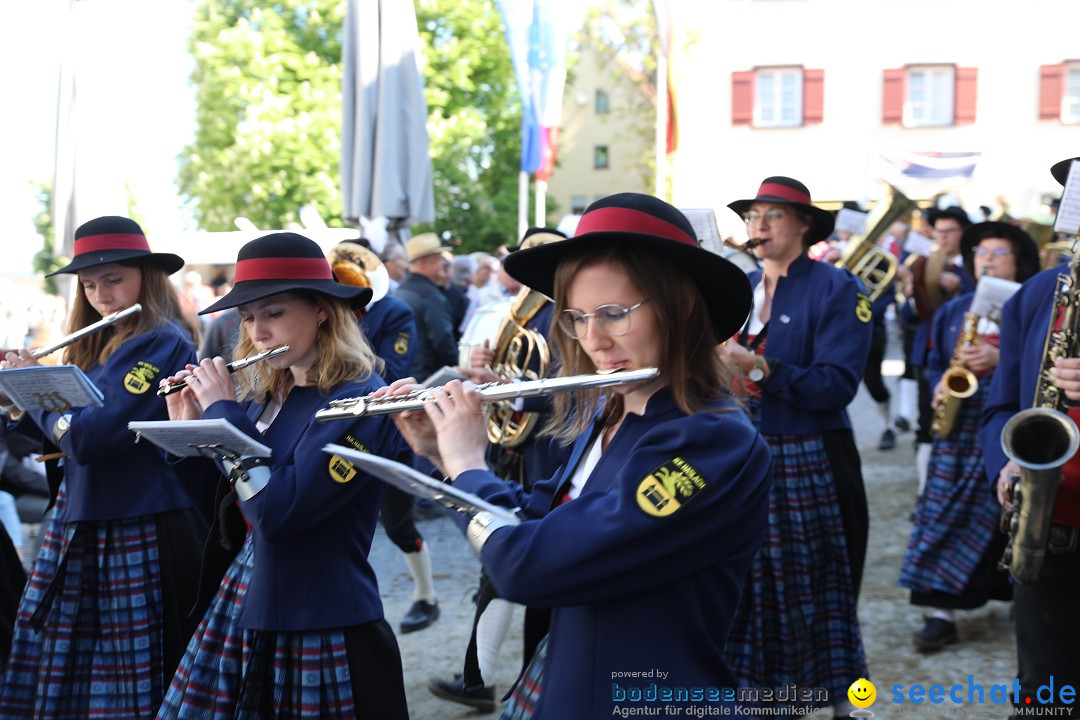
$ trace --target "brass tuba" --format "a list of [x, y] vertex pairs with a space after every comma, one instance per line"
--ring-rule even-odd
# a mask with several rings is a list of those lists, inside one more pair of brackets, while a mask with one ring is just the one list
[[1020, 466], [1020, 476], [1014, 479], [1009, 491], [1010, 500], [1002, 510], [1001, 529], [1010, 537], [999, 567], [1007, 569], [1017, 582], [1024, 584], [1037, 580], [1043, 563], [1056, 495], [1061, 479], [1061, 468], [1076, 452], [1080, 443], [1080, 433], [1075, 422], [1064, 411], [1064, 394], [1054, 383], [1050, 372], [1058, 358], [1077, 356], [1077, 304], [1080, 299], [1080, 252], [1072, 257], [1068, 274], [1059, 274], [1036, 389], [1034, 406], [1013, 416], [1002, 429], [1002, 445], [1006, 455]]
[[964, 314], [964, 327], [957, 341], [949, 367], [942, 377], [947, 396], [937, 407], [931, 425], [931, 433], [940, 438], [947, 438], [954, 426], [957, 413], [964, 400], [973, 396], [978, 389], [979, 383], [974, 373], [964, 365], [961, 353], [965, 347], [977, 344], [979, 340], [977, 329], [980, 318], [973, 311]]
[[863, 281], [867, 290], [868, 299], [872, 303], [884, 293], [896, 274], [898, 261], [890, 252], [878, 246], [877, 241], [895, 221], [907, 217], [916, 207], [915, 203], [890, 184], [886, 184], [886, 195], [878, 201], [867, 219], [866, 229], [862, 235], [851, 237], [841, 257], [836, 263], [837, 267], [848, 269]]

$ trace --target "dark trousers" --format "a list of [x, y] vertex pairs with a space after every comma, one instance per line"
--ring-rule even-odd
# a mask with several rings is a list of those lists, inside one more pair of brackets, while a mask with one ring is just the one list
[[918, 421], [916, 433], [916, 443], [932, 443], [931, 426], [934, 414], [931, 403], [933, 389], [929, 387], [924, 368], [918, 367], [916, 371], [916, 377], [918, 384]]
[[864, 383], [872, 398], [879, 403], [888, 402], [891, 396], [883, 380], [881, 369], [887, 347], [887, 332], [883, 329], [874, 331], [869, 354], [863, 378]]
[[[1026, 585], [1016, 584], [1014, 590], [1015, 627], [1021, 695], [1019, 708], [1030, 707], [1047, 700], [1047, 706], [1065, 708], [1058, 717], [1080, 717], [1080, 711], [1074, 696], [1072, 705], [1060, 704], [1059, 690], [1068, 684], [1080, 691], [1080, 614], [1077, 601], [1080, 596], [1080, 552], [1059, 555], [1047, 554], [1039, 579]], [[1052, 675], [1054, 698], [1048, 695]], [[1023, 703], [1027, 696], [1033, 698], [1030, 706]], [[1045, 685], [1041, 700], [1037, 690]]]
[[405, 553], [414, 553], [419, 551], [422, 547], [423, 540], [415, 524], [413, 512], [413, 496], [393, 486], [388, 486], [380, 512], [380, 518], [389, 539]]

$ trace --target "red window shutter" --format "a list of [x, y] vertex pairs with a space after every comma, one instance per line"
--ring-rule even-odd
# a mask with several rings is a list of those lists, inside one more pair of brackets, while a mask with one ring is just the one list
[[975, 122], [977, 98], [977, 68], [962, 68], [958, 67], [955, 71], [955, 91], [954, 124], [970, 124]]
[[732, 125], [738, 125], [753, 124], [754, 98], [754, 87], [755, 71], [738, 71], [732, 73]]
[[818, 69], [804, 69], [803, 74], [803, 125], [818, 124], [823, 121], [824, 101], [824, 70]]
[[883, 95], [883, 111], [882, 120], [883, 124], [902, 124], [905, 92], [906, 68], [888, 69], [884, 70]]
[[1054, 65], [1046, 65], [1040, 66], [1039, 105], [1039, 120], [1060, 120], [1062, 96], [1064, 91], [1065, 63]]

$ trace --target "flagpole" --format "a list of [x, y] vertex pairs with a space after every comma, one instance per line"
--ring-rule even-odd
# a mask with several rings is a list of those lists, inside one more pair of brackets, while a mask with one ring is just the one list
[[529, 177], [528, 173], [520, 170], [519, 175], [518, 219], [518, 229], [517, 236], [518, 243], [522, 239], [528, 227], [528, 210], [529, 198], [528, 194], [529, 186]]
[[662, 41], [659, 46], [656, 62], [656, 120], [655, 143], [655, 196], [661, 199], [666, 199], [667, 150], [667, 61]]
[[544, 180], [537, 179], [535, 193], [535, 227], [547, 227], [546, 214], [546, 196], [548, 183]]

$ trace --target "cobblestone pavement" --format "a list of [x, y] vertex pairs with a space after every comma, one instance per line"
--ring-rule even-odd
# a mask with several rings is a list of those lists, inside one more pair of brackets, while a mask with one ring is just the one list
[[[1009, 710], [1001, 706], [963, 706], [946, 714], [946, 706], [926, 707], [905, 703], [903, 714], [889, 701], [893, 685], [967, 684], [969, 675], [984, 686], [1007, 683], [1016, 677], [1015, 653], [1008, 604], [995, 602], [979, 610], [958, 613], [960, 643], [934, 655], [921, 655], [913, 649], [912, 636], [921, 626], [920, 610], [908, 604], [907, 593], [897, 585], [898, 571], [911, 527], [909, 516], [913, 509], [917, 483], [911, 432], [899, 434], [897, 447], [889, 452], [876, 449], [881, 430], [876, 407], [863, 388], [850, 408], [861, 455], [871, 516], [869, 549], [859, 611], [872, 680], [880, 697], [872, 709], [876, 717], [952, 717], [967, 716], [1005, 718]], [[434, 697], [426, 688], [429, 677], [460, 672], [472, 620], [479, 565], [456, 525], [448, 517], [420, 520], [420, 530], [430, 544], [442, 617], [433, 625], [422, 631], [398, 636], [402, 653], [410, 711], [413, 720], [446, 720], [481, 717], [475, 711]], [[379, 530], [371, 554], [378, 575], [388, 620], [395, 629], [411, 603], [412, 581], [400, 553]], [[521, 656], [520, 609], [502, 648], [496, 686], [500, 694], [516, 676]], [[894, 395], [900, 364], [896, 359], [886, 363], [887, 381]], [[891, 336], [889, 358], [896, 358], [899, 343]], [[828, 718], [832, 712], [824, 710], [813, 717]]]

